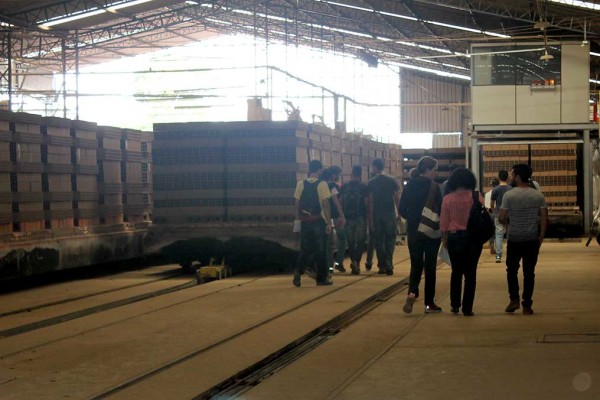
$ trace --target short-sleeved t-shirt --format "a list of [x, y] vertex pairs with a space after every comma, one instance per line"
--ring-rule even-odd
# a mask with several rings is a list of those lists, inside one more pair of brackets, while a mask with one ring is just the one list
[[504, 194], [502, 201], [501, 209], [508, 209], [508, 220], [509, 224], [508, 235], [508, 241], [519, 242], [538, 240], [539, 236], [540, 208], [546, 208], [546, 204], [544, 196], [537, 190], [527, 187], [527, 188], [518, 187], [512, 189]]
[[[322, 181], [318, 184], [317, 189], [318, 195], [321, 202], [331, 197], [331, 193], [326, 181]], [[298, 182], [295, 191], [294, 198], [299, 201], [301, 197], [302, 192], [304, 189], [304, 180]], [[310, 183], [317, 181], [317, 178], [312, 177], [307, 179]]]
[[509, 185], [500, 185], [492, 189], [491, 199], [495, 202], [494, 214], [497, 216], [501, 207], [504, 194], [513, 188]]
[[395, 218], [396, 212], [394, 197], [395, 192], [399, 191], [399, 185], [395, 179], [386, 175], [378, 175], [370, 179], [368, 186], [369, 193], [373, 195], [373, 215], [375, 219], [386, 218]]
[[491, 191], [486, 192], [484, 196], [484, 204], [485, 208], [489, 209], [491, 206], [491, 199], [492, 191], [490, 190]]
[[339, 213], [337, 209], [333, 200], [333, 197], [339, 195], [338, 185], [334, 182], [329, 182], [328, 185], [331, 194], [330, 201], [331, 216], [334, 220], [340, 217]]

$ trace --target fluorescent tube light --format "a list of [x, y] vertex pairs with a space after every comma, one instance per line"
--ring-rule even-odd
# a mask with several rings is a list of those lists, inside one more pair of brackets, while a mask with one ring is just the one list
[[583, 8], [595, 10], [600, 10], [600, 4], [595, 4], [590, 2], [575, 0], [550, 0], [550, 2], [555, 3]]
[[42, 23], [37, 26], [42, 29], [47, 29], [53, 26], [70, 22], [97, 15], [102, 14], [108, 12], [104, 9], [94, 9], [75, 14], [65, 17], [60, 17], [56, 19], [47, 21]]
[[129, 7], [134, 6], [152, 1], [153, 0], [136, 0], [134, 1], [126, 2], [122, 2], [118, 4], [107, 7], [106, 10], [113, 13], [120, 9], [126, 8]]
[[102, 14], [108, 12], [114, 13], [121, 9], [145, 3], [152, 1], [153, 0], [136, 0], [134, 1], [122, 1], [113, 3], [105, 8], [98, 8], [96, 7], [66, 16], [58, 17], [50, 20], [38, 22], [38, 27], [42, 29], [48, 29], [54, 26]]

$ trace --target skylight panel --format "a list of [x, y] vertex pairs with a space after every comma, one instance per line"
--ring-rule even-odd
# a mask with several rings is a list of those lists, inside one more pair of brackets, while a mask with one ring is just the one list
[[594, 10], [600, 10], [600, 4], [597, 4], [589, 2], [576, 0], [549, 0], [549, 2], [554, 3], [572, 6], [589, 9]]

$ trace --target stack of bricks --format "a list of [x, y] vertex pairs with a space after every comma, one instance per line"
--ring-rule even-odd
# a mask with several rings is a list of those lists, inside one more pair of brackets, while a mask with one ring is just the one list
[[98, 163], [98, 192], [99, 216], [101, 224], [119, 224], [123, 223], [123, 188], [122, 181], [125, 171], [122, 170], [123, 157], [122, 153], [122, 149], [125, 145], [121, 142], [122, 130], [117, 128], [104, 126], [98, 128], [97, 134], [98, 150], [97, 165]]
[[152, 174], [154, 193], [154, 211], [153, 222], [190, 223], [201, 221], [220, 221], [225, 214], [224, 189], [225, 146], [226, 140], [218, 124], [207, 124], [200, 127], [192, 123], [184, 124], [154, 124], [155, 138], [153, 152], [153, 169]]
[[577, 202], [577, 144], [532, 144], [523, 144], [489, 145], [483, 146], [484, 190], [490, 190], [490, 179], [497, 176], [497, 172], [502, 169], [510, 171], [513, 165], [519, 163], [528, 164], [530, 160], [533, 171], [533, 179], [538, 182], [545, 197], [550, 211], [580, 211]]
[[[99, 129], [94, 123], [20, 113], [0, 112], [0, 233], [29, 232], [51, 230], [55, 233], [61, 230], [70, 232], [74, 229], [102, 224], [118, 224], [123, 222], [121, 165], [125, 159], [130, 161], [130, 178], [128, 182], [139, 197], [137, 201], [141, 206], [130, 211], [134, 222], [150, 219], [151, 201], [150, 154], [141, 152], [141, 139], [131, 141], [136, 149], [131, 156], [120, 148], [127, 136], [145, 138], [147, 151], [152, 134], [106, 127]], [[142, 183], [144, 171], [146, 170], [146, 182]]]
[[404, 180], [407, 181], [410, 176], [410, 170], [417, 167], [419, 159], [424, 156], [429, 156], [435, 158], [438, 162], [438, 174], [436, 179], [438, 182], [442, 182], [448, 179], [450, 165], [455, 165], [459, 167], [466, 167], [466, 154], [464, 148], [436, 148], [434, 149], [404, 149], [403, 152], [404, 161], [403, 165], [404, 173]]
[[77, 161], [75, 167], [76, 179], [76, 188], [73, 199], [73, 209], [75, 226], [84, 227], [98, 225], [100, 221], [98, 202], [98, 174], [99, 170], [97, 160], [98, 147], [97, 134], [97, 125], [93, 123], [81, 121], [73, 121], [71, 129], [71, 133], [77, 153], [76, 155]]
[[507, 144], [505, 145], [485, 145], [481, 146], [481, 151], [483, 158], [483, 166], [482, 185], [484, 193], [491, 190], [491, 179], [498, 176], [498, 171], [502, 170], [506, 170], [509, 172], [514, 164], [521, 163], [528, 164], [528, 145]]
[[123, 218], [124, 222], [133, 223], [138, 223], [148, 221], [150, 216], [151, 195], [149, 191], [151, 181], [149, 178], [149, 168], [148, 155], [146, 150], [145, 160], [142, 150], [142, 143], [149, 144], [148, 135], [138, 131], [126, 129], [122, 131], [121, 142], [122, 158], [121, 169], [122, 185], [123, 193], [122, 197], [123, 211]]
[[344, 181], [349, 180], [352, 165], [363, 165], [363, 180], [367, 179], [372, 159], [379, 157], [397, 157], [387, 161], [387, 172], [401, 178], [402, 153], [399, 146], [383, 144], [362, 136], [335, 131], [323, 126], [294, 121], [282, 122], [253, 122], [155, 124], [154, 179], [155, 201], [154, 222], [179, 224], [210, 221], [286, 221], [294, 218], [294, 189], [298, 181], [307, 177], [309, 160], [318, 159], [326, 166], [337, 165], [342, 168]]
[[74, 228], [73, 195], [77, 190], [78, 177], [75, 171], [78, 152], [71, 135], [71, 121], [58, 118], [42, 118], [41, 134], [45, 141], [42, 145], [42, 156], [41, 161], [45, 168], [42, 178], [44, 194], [45, 229], [67, 229]]
[[9, 142], [9, 163], [2, 172], [9, 174], [9, 189], [12, 214], [10, 232], [17, 231], [37, 231], [42, 230], [48, 225], [45, 221], [42, 184], [42, 176], [41, 149], [42, 137], [40, 133], [40, 127], [41, 117], [27, 114], [20, 114], [2, 113], [1, 119], [8, 122], [8, 132], [3, 132], [11, 134], [7, 138]]

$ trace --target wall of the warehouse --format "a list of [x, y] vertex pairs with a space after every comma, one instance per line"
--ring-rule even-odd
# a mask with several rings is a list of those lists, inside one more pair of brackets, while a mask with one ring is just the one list
[[413, 133], [424, 132], [466, 132], [471, 113], [470, 100], [470, 82], [447, 78], [443, 78], [406, 69], [401, 69], [401, 84], [401, 132], [409, 132]]

